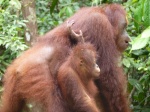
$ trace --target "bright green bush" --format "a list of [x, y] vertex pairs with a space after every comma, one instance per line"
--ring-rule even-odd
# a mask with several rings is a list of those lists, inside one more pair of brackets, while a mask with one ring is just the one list
[[129, 87], [131, 102], [132, 100], [132, 107], [134, 110], [134, 112], [150, 112], [150, 37], [150, 1], [148, 0], [128, 0], [128, 1], [125, 5], [126, 9], [128, 12], [129, 23], [128, 32], [130, 34], [132, 41], [131, 43], [132, 47], [128, 49], [124, 56], [123, 63], [126, 68], [127, 69], [125, 69], [128, 76]]
[[[7, 65], [19, 54], [27, 48], [27, 47], [24, 42], [24, 27], [26, 26], [25, 23], [26, 21], [22, 19], [21, 12], [21, 5], [19, 1], [17, 0], [10, 0], [12, 1], [6, 0], [1, 0], [0, 3], [0, 45], [3, 50], [0, 55], [0, 78], [3, 75], [4, 71], [5, 70]], [[0, 50], [2, 50], [1, 48]]]

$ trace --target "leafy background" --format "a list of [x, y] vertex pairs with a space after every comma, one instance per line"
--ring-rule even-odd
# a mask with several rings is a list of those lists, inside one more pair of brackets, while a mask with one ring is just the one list
[[[77, 0], [36, 0], [36, 12], [38, 28], [38, 35], [42, 35], [56, 26], [60, 24], [67, 18], [76, 12], [80, 7], [89, 6], [96, 6], [100, 5], [104, 3], [118, 3], [123, 4], [127, 12], [127, 16], [129, 21], [129, 24], [127, 29], [131, 39], [131, 45], [124, 53], [122, 63], [125, 69], [124, 69], [127, 75], [128, 80], [128, 84], [129, 98], [131, 101], [131, 108], [136, 112], [150, 112], [150, 0], [83, 0], [85, 1]], [[28, 21], [23, 19], [21, 8], [21, 1], [17, 0], [0, 0], [0, 80], [1, 78], [0, 85], [0, 94], [3, 90], [2, 85], [2, 78], [6, 68], [12, 61], [14, 59], [22, 52], [28, 48], [25, 42], [24, 33], [26, 28], [26, 24]]]

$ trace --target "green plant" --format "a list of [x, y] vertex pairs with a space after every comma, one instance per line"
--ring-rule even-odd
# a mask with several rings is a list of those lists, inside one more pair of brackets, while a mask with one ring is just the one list
[[128, 79], [129, 85], [128, 87], [130, 92], [130, 95], [129, 95], [132, 102], [132, 105], [131, 105], [134, 110], [134, 112], [149, 112], [150, 110], [150, 43], [149, 39], [150, 35], [150, 9], [150, 1], [148, 0], [128, 0], [128, 1], [125, 5], [127, 12], [128, 10], [129, 23], [128, 32], [130, 33], [132, 42], [131, 43], [132, 47], [129, 48], [125, 53], [123, 61], [124, 66], [126, 67], [125, 70], [128, 75]]
[[19, 1], [17, 0], [10, 0], [12, 1], [6, 0], [7, 1], [2, 0], [0, 3], [1, 6], [0, 9], [0, 43], [1, 48], [3, 48], [3, 52], [1, 52], [0, 57], [0, 77], [4, 73], [6, 66], [16, 57], [23, 51], [28, 47], [25, 45], [23, 35], [24, 37], [24, 32], [25, 22], [28, 22], [24, 20], [23, 21], [21, 14], [20, 9], [21, 11], [21, 5]]
[[[51, 2], [49, 2], [49, 0], [42, 1], [38, 0], [36, 3], [36, 8], [37, 6], [36, 11], [37, 15], [38, 29], [40, 35], [43, 35], [44, 34], [51, 29], [60, 24], [68, 17], [72, 15], [75, 11], [79, 9], [79, 3], [74, 1], [75, 0], [67, 0], [69, 1], [63, 0], [59, 0], [57, 4], [57, 0], [56, 1], [54, 0]], [[54, 5], [56, 6], [53, 6]]]

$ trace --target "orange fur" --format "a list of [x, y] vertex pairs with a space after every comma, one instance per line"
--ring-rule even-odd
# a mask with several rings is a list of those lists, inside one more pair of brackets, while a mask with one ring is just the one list
[[[58, 75], [58, 83], [60, 87], [64, 100], [67, 101], [68, 105], [68, 108], [70, 108], [70, 110], [77, 112], [100, 112], [96, 106], [94, 99], [98, 93], [98, 91], [94, 83], [95, 74], [97, 74], [94, 72], [95, 68], [94, 66], [95, 64], [94, 60], [96, 59], [96, 52], [92, 46], [93, 45], [89, 44], [85, 43], [87, 44], [80, 44], [75, 47], [72, 52], [67, 59], [66, 62], [63, 63], [59, 70]], [[99, 75], [99, 72], [98, 73]]]
[[[38, 103], [43, 108], [43, 112], [66, 112], [67, 110], [61, 96], [60, 90], [58, 86], [56, 78], [57, 76], [57, 71], [62, 64], [72, 48], [77, 42], [76, 40], [72, 39], [70, 34], [68, 33], [68, 29], [65, 21], [63, 24], [57, 27], [46, 34], [40, 38], [36, 44], [31, 48], [24, 53], [11, 64], [6, 71], [4, 78], [4, 84], [3, 101], [2, 112], [20, 112], [24, 106], [26, 102], [31, 101]], [[83, 8], [76, 13], [71, 17], [67, 20], [74, 20], [75, 24], [71, 27], [75, 31], [82, 31], [85, 40], [93, 44], [97, 51], [99, 56], [97, 60], [98, 65], [101, 69], [101, 73], [100, 77], [96, 81], [96, 85], [100, 92], [99, 97], [103, 108], [105, 112], [129, 112], [129, 108], [127, 99], [124, 87], [126, 87], [126, 79], [123, 72], [122, 68], [118, 66], [118, 61], [120, 58], [122, 52], [127, 46], [129, 41], [125, 32], [124, 24], [126, 21], [126, 14], [124, 9], [120, 5], [114, 4], [106, 5], [102, 7]]]

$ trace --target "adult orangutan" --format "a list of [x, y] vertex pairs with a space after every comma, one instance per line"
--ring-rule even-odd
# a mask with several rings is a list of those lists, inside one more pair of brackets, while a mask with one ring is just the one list
[[[11, 64], [8, 68], [4, 76], [4, 82], [3, 105], [2, 112], [20, 112], [24, 106], [25, 102], [35, 102], [39, 104], [45, 112], [62, 112], [66, 111], [66, 104], [62, 99], [60, 90], [57, 83], [57, 71], [61, 65], [64, 61], [72, 47], [77, 44], [77, 39], [72, 38], [69, 31], [65, 21], [63, 24], [57, 27], [46, 34], [31, 48], [24, 53]], [[104, 112], [128, 112], [130, 111], [125, 90], [126, 84], [126, 79], [123, 72], [122, 68], [118, 64], [122, 53], [127, 47], [130, 41], [126, 32], [127, 21], [126, 18], [126, 13], [122, 6], [117, 4], [111, 4], [109, 5], [105, 5], [101, 7], [82, 8], [76, 13], [71, 17], [67, 20], [74, 20], [75, 22], [72, 28], [75, 31], [82, 31], [86, 42], [91, 42], [95, 47], [98, 53], [99, 57], [97, 60], [97, 63], [101, 69], [101, 74], [96, 81], [96, 85], [100, 91], [98, 99], [96, 99], [98, 104], [100, 98], [103, 105]]]
[[76, 21], [72, 28], [75, 31], [82, 30], [84, 36], [86, 41], [91, 42], [96, 47], [98, 54], [100, 58], [98, 58], [97, 63], [101, 69], [101, 74], [97, 80], [95, 82], [100, 91], [100, 97], [101, 103], [103, 106], [103, 111], [106, 112], [128, 112], [130, 111], [128, 102], [127, 97], [127, 93], [125, 92], [126, 84], [126, 77], [125, 77], [121, 66], [119, 66], [119, 60], [120, 62], [122, 52], [126, 49], [130, 41], [130, 40], [126, 31], [127, 24], [126, 13], [122, 6], [121, 6], [117, 4], [112, 4], [110, 5], [105, 5], [99, 8], [100, 7], [87, 8], [83, 8], [80, 10], [70, 18], [67, 20], [72, 20]]

